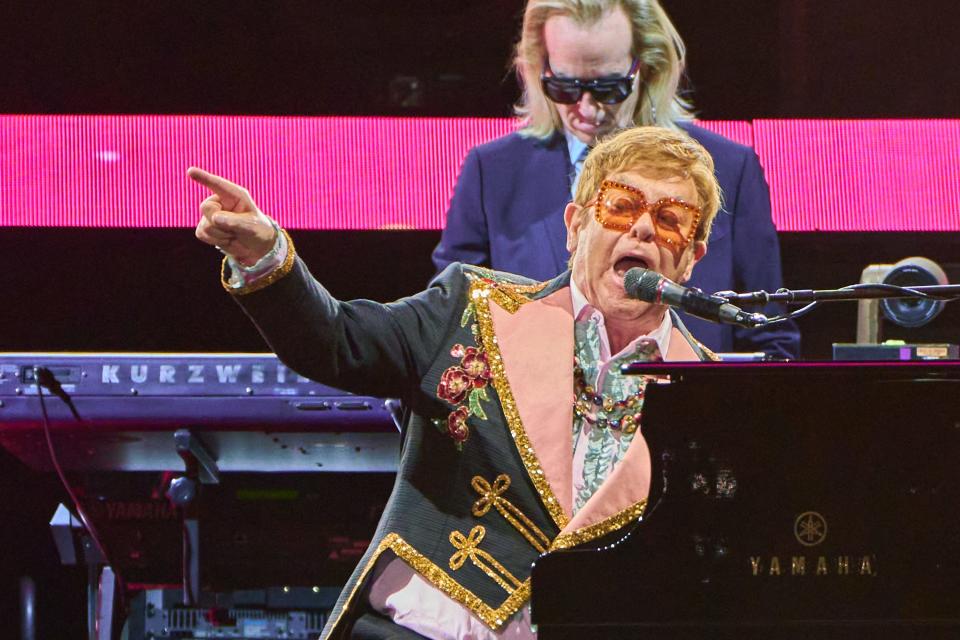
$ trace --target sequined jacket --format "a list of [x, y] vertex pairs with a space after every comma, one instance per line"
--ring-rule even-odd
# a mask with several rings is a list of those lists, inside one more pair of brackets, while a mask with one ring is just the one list
[[[456, 263], [445, 269], [424, 292], [386, 305], [364, 300], [342, 302], [333, 298], [312, 276], [291, 249], [287, 262], [275, 273], [236, 296], [277, 355], [293, 369], [310, 378], [360, 394], [402, 398], [409, 409], [396, 484], [370, 546], [341, 595], [322, 638], [343, 638], [369, 572], [384, 553], [397, 555], [442, 592], [468, 609], [492, 629], [497, 629], [530, 598], [530, 565], [542, 552], [584, 543], [605, 536], [638, 517], [644, 506], [649, 483], [649, 454], [642, 439], [636, 440], [620, 464], [583, 509], [572, 515], [572, 426], [574, 324], [568, 272], [543, 284]], [[704, 352], [680, 327], [671, 342], [668, 360], [704, 358]]]

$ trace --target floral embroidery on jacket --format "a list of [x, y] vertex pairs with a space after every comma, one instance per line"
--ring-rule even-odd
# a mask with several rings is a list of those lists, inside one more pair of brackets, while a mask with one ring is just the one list
[[[487, 416], [481, 402], [490, 400], [486, 388], [493, 377], [486, 354], [482, 349], [474, 346], [467, 346], [457, 343], [450, 349], [450, 356], [460, 359], [460, 363], [447, 368], [443, 373], [437, 388], [437, 397], [455, 406], [445, 422], [439, 419], [432, 420], [435, 426], [453, 439], [458, 449], [462, 449], [463, 444], [469, 437], [468, 417], [474, 416], [479, 419], [486, 420]], [[465, 311], [462, 320], [463, 327], [469, 322], [472, 315], [472, 302]]]
[[[436, 392], [438, 397], [454, 406], [446, 421], [440, 418], [431, 420], [434, 425], [453, 439], [459, 450], [469, 437], [468, 418], [473, 417], [482, 420], [488, 419], [483, 403], [489, 401], [487, 389], [493, 376], [487, 355], [482, 346], [465, 346], [458, 343], [451, 348], [450, 355], [460, 361], [443, 372]], [[460, 320], [461, 328], [469, 327], [475, 344], [482, 345], [475, 304], [484, 304], [489, 298], [511, 313], [515, 312], [522, 304], [529, 301], [529, 294], [539, 291], [548, 283], [524, 285], [498, 279], [491, 270], [471, 266], [465, 275], [471, 283], [467, 302]]]

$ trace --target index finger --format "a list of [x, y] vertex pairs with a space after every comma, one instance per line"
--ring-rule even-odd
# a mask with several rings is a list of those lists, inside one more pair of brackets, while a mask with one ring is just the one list
[[[190, 167], [187, 172], [187, 176], [220, 197], [224, 202], [245, 201], [248, 199], [247, 191], [242, 187], [220, 176], [208, 172], [197, 167]], [[225, 208], [232, 209], [234, 206], [225, 206]]]

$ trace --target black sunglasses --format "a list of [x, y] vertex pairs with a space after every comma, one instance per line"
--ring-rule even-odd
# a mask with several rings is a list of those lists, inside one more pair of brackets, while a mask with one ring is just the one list
[[627, 75], [616, 77], [585, 80], [574, 78], [563, 78], [555, 76], [549, 66], [549, 61], [545, 62], [545, 67], [541, 77], [541, 85], [547, 97], [555, 103], [566, 104], [574, 104], [580, 100], [584, 92], [589, 92], [597, 102], [610, 105], [622, 103], [632, 93], [634, 81], [639, 71], [640, 60], [635, 58]]

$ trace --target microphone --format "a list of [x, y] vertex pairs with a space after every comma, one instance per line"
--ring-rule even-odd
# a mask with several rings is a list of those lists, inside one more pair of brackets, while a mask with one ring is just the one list
[[627, 270], [624, 280], [624, 286], [628, 296], [648, 303], [669, 305], [680, 309], [691, 315], [713, 322], [737, 325], [747, 327], [755, 327], [767, 323], [767, 318], [759, 313], [748, 313], [719, 296], [709, 295], [696, 288], [688, 288], [675, 283], [657, 272], [638, 267]]

